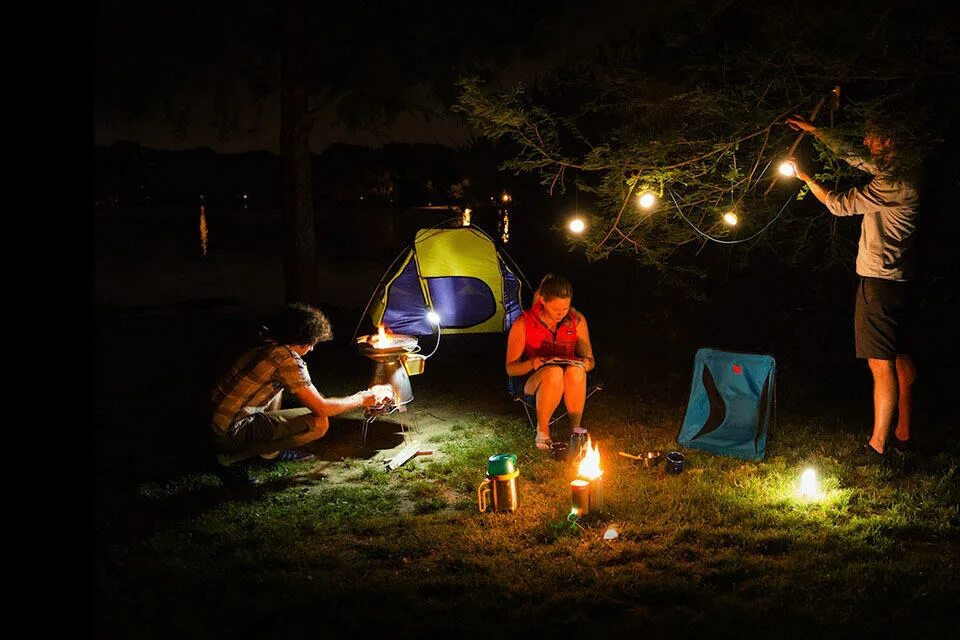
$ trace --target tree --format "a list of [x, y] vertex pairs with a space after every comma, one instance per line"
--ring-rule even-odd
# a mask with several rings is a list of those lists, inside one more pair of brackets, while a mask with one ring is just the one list
[[[778, 177], [777, 166], [797, 145], [798, 135], [782, 124], [786, 116], [799, 111], [818, 117], [818, 123], [834, 124], [853, 142], [866, 114], [891, 115], [905, 130], [907, 165], [917, 165], [956, 115], [957, 20], [947, 20], [935, 3], [890, 3], [878, 12], [875, 3], [839, 3], [827, 8], [730, 1], [681, 3], [659, 10], [626, 38], [608, 42], [592, 59], [573, 59], [532, 87], [519, 85], [508, 91], [495, 91], [476, 78], [463, 78], [457, 108], [485, 137], [512, 141], [515, 154], [502, 165], [507, 171], [536, 173], [550, 195], [571, 186], [592, 195], [596, 209], [583, 236], [569, 240], [594, 261], [625, 252], [679, 285], [705, 271], [697, 256], [709, 243], [761, 245], [797, 260], [824, 249], [811, 241], [809, 216], [793, 216], [790, 203], [797, 197], [798, 182]], [[847, 177], [844, 163], [828, 163], [819, 177], [839, 183]], [[659, 203], [648, 209], [638, 206], [638, 195], [650, 192]], [[726, 226], [724, 214], [736, 214], [737, 226]]]

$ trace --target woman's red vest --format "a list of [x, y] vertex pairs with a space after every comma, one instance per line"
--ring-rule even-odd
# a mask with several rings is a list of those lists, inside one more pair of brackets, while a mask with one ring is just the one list
[[575, 351], [577, 340], [578, 316], [571, 307], [568, 313], [558, 324], [555, 334], [545, 325], [538, 315], [543, 305], [539, 302], [523, 313], [526, 338], [524, 353], [527, 358], [540, 357], [560, 357], [571, 358], [576, 357]]

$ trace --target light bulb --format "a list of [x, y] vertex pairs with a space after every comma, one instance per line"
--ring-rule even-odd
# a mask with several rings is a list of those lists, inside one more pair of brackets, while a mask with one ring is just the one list
[[795, 167], [793, 163], [789, 161], [783, 161], [779, 166], [779, 171], [781, 175], [788, 176], [792, 176], [796, 175], [796, 171]]
[[724, 214], [723, 219], [726, 224], [730, 226], [736, 226], [738, 222], [738, 217], [735, 213], [731, 211]]
[[648, 191], [641, 194], [639, 198], [639, 203], [641, 207], [649, 209], [655, 204], [657, 197], [651, 192]]
[[582, 233], [585, 229], [585, 225], [584, 221], [580, 218], [573, 218], [568, 225], [569, 230], [573, 233], [578, 234]]
[[441, 319], [438, 313], [432, 310], [427, 313], [427, 318], [431, 323], [435, 325], [439, 325]]

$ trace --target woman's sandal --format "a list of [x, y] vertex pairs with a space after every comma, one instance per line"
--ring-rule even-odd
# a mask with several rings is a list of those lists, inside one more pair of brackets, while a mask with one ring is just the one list
[[538, 434], [536, 437], [535, 442], [537, 448], [543, 450], [550, 450], [552, 443], [552, 441], [549, 436], [542, 436]]

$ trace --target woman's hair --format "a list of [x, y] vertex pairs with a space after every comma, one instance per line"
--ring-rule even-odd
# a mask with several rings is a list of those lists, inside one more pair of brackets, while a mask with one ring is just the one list
[[268, 330], [267, 334], [278, 343], [285, 345], [313, 344], [331, 340], [333, 336], [331, 323], [323, 313], [314, 307], [300, 303], [292, 303], [287, 305], [280, 311]]
[[535, 293], [535, 298], [538, 294], [546, 301], [550, 301], [556, 298], [572, 298], [573, 291], [571, 283], [564, 277], [550, 273], [548, 273], [542, 280]]

